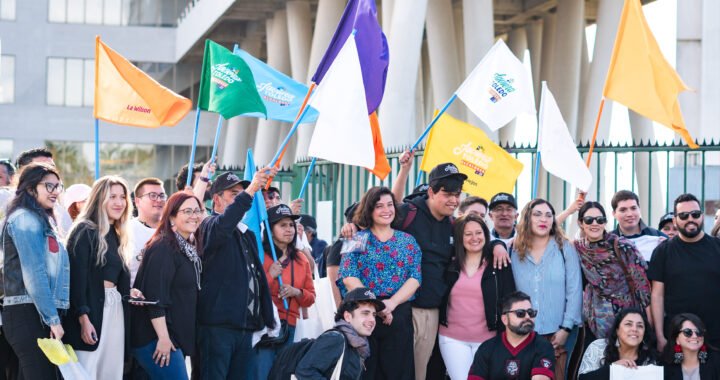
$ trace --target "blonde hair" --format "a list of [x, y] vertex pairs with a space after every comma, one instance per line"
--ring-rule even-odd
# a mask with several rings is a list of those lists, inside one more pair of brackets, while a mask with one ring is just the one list
[[526, 205], [522, 210], [520, 220], [516, 228], [517, 232], [516, 237], [513, 243], [513, 247], [521, 260], [524, 260], [527, 254], [532, 248], [533, 233], [531, 227], [531, 217], [533, 208], [539, 205], [546, 204], [550, 209], [553, 216], [553, 222], [550, 230], [550, 234], [555, 240], [558, 246], [562, 249], [564, 243], [567, 239], [564, 232], [555, 219], [556, 214], [552, 205], [547, 201], [543, 199], [537, 198]]
[[119, 242], [118, 251], [124, 263], [130, 252], [130, 243], [128, 223], [131, 213], [131, 203], [128, 185], [120, 176], [109, 175], [96, 180], [93, 186], [83, 209], [76, 219], [68, 236], [72, 236], [80, 226], [84, 224], [98, 232], [98, 241], [96, 266], [104, 266], [106, 262], [106, 255], [108, 247], [104, 238], [110, 230], [111, 226], [106, 207], [110, 199], [110, 191], [113, 186], [119, 185], [123, 188], [126, 205], [121, 217], [112, 224], [118, 236]]

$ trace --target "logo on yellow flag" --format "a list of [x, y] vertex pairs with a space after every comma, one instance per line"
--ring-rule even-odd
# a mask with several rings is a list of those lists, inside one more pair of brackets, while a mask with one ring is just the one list
[[430, 132], [421, 167], [424, 171], [429, 172], [434, 167], [441, 163], [450, 162], [454, 163], [462, 173], [469, 177], [464, 184], [463, 190], [469, 194], [482, 197], [488, 199], [500, 192], [512, 192], [514, 185], [523, 168], [523, 164], [517, 160], [495, 143], [480, 129], [447, 115], [443, 114]]

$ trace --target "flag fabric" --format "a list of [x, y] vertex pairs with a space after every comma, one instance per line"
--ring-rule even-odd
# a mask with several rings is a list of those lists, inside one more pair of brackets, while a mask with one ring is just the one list
[[504, 126], [521, 113], [536, 114], [531, 75], [519, 59], [512, 52], [500, 38], [466, 79], [455, 93], [465, 103], [470, 110], [494, 131]]
[[360, 63], [365, 91], [368, 114], [374, 112], [379, 106], [383, 97], [389, 61], [389, 51], [386, 38], [378, 22], [375, 0], [349, 0], [331, 42], [316, 71], [312, 78], [313, 82], [320, 84], [347, 41], [348, 37], [356, 30], [356, 45], [360, 58]]
[[455, 119], [444, 112], [430, 132], [420, 169], [428, 173], [438, 164], [450, 162], [454, 163], [460, 171], [468, 176], [463, 186], [463, 191], [469, 194], [489, 199], [499, 192], [511, 193], [517, 179], [523, 168], [523, 164], [495, 143], [480, 129], [470, 124]]
[[[276, 70], [264, 62], [254, 57], [247, 52], [236, 46], [233, 53], [242, 58], [249, 67], [254, 78], [258, 92], [267, 111], [267, 118], [284, 122], [293, 123], [301, 107], [305, 96], [309, 88], [284, 74]], [[316, 110], [310, 108], [303, 118], [303, 123], [311, 123], [316, 121], [318, 114]], [[248, 116], [260, 117], [261, 113], [244, 114]]]
[[227, 119], [244, 114], [253, 113], [260, 113], [267, 116], [267, 110], [257, 90], [255, 81], [249, 66], [241, 57], [233, 54], [226, 48], [208, 39], [206, 41], [201, 75], [198, 102], [200, 108], [212, 112], [218, 113]]
[[[254, 197], [251, 208], [245, 214], [242, 220], [243, 223], [254, 233], [260, 254], [259, 256], [261, 263], [264, 259], [264, 255], [262, 253], [262, 224], [268, 217], [262, 192], [258, 191], [254, 195]], [[252, 181], [256, 171], [256, 169], [252, 152], [252, 149], [248, 149], [245, 169], [243, 179], [248, 181]]]
[[375, 164], [373, 168], [369, 169], [371, 173], [372, 173], [381, 180], [385, 179], [392, 169], [385, 153], [383, 142], [378, 119], [376, 111], [369, 115], [371, 130], [373, 141], [373, 147], [375, 155]]
[[95, 75], [94, 118], [117, 124], [140, 127], [155, 128], [162, 126], [175, 126], [190, 110], [193, 104], [190, 100], [177, 94], [160, 84], [135, 66], [122, 56], [102, 42], [97, 35], [95, 54]]
[[678, 98], [679, 93], [689, 89], [677, 73], [665, 59], [647, 23], [639, 0], [626, 0], [619, 24], [614, 47], [603, 92], [605, 97], [621, 103], [636, 112], [669, 128], [680, 134], [691, 148], [697, 148], [698, 146], [686, 128]]
[[359, 58], [354, 35], [351, 34], [326, 73], [324, 79], [318, 86], [309, 102], [320, 113], [308, 149], [308, 156], [325, 159], [333, 162], [363, 167], [371, 169], [375, 166], [375, 156], [373, 136], [367, 110], [365, 92]]
[[550, 173], [570, 183], [583, 192], [587, 192], [592, 182], [592, 176], [589, 170], [577, 149], [576, 145], [571, 136], [557, 104], [546, 83], [543, 81], [539, 120], [538, 150], [540, 154], [542, 166]]

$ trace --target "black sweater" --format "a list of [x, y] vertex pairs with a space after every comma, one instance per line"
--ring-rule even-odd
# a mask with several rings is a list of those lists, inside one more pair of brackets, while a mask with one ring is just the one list
[[295, 373], [296, 377], [300, 380], [322, 380], [330, 378], [344, 349], [344, 354], [340, 376], [341, 380], [359, 380], [363, 372], [363, 363], [357, 350], [347, 343], [347, 339], [342, 335], [343, 333], [337, 330], [329, 330], [318, 337], [298, 364]]
[[[85, 224], [80, 224], [70, 237], [67, 244], [70, 261], [70, 308], [68, 314], [63, 320], [63, 326], [65, 333], [63, 340], [76, 350], [89, 351], [95, 351], [99, 344], [87, 345], [81, 338], [80, 316], [87, 314], [96, 332], [99, 342], [102, 338], [102, 326], [105, 297], [103, 267], [96, 265], [97, 259], [98, 231]], [[115, 255], [116, 259], [120, 259], [118, 250], [119, 240], [115, 229], [111, 228], [105, 238], [107, 245], [106, 260], [111, 261], [110, 256]], [[130, 276], [126, 267], [122, 266], [118, 282], [116, 284], [118, 292], [122, 295], [128, 295], [130, 288]], [[126, 354], [129, 349], [130, 326], [129, 321], [129, 307], [126, 301], [122, 301], [124, 316], [126, 342], [125, 346]]]
[[145, 346], [158, 337], [150, 321], [155, 318], [165, 317], [170, 338], [176, 348], [182, 349], [184, 355], [193, 355], [195, 347], [196, 315], [198, 292], [195, 269], [193, 264], [174, 242], [175, 236], [171, 236], [147, 246], [135, 282], [135, 288], [140, 290], [148, 301], [158, 301], [158, 305], [133, 306], [131, 314], [133, 321], [131, 343], [133, 348]]

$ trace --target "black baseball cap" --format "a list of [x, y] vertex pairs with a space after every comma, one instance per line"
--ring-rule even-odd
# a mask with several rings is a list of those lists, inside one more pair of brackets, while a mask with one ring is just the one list
[[374, 304], [376, 308], [376, 312], [379, 312], [385, 309], [385, 305], [382, 301], [378, 300], [374, 293], [368, 288], [361, 287], [353, 290], [347, 293], [344, 298], [342, 302], [344, 304], [352, 302], [366, 302]]
[[668, 212], [661, 217], [659, 221], [658, 228], [660, 231], [663, 227], [663, 226], [669, 222], [672, 222], [674, 215], [674, 213], [672, 212]]
[[501, 204], [506, 204], [510, 205], [516, 209], [518, 208], [517, 203], [513, 195], [506, 193], [502, 192], [498, 193], [492, 197], [489, 205], [489, 209], [492, 210], [497, 206]]
[[265, 192], [271, 192], [269, 193], [275, 192], [279, 194], [280, 194], [280, 190], [276, 187], [272, 186], [269, 186], [267, 189], [263, 188], [262, 191]]
[[268, 221], [271, 225], [279, 221], [284, 218], [290, 218], [293, 220], [301, 219], [299, 218], [302, 216], [293, 214], [291, 210], [286, 204], [282, 204], [272, 207], [267, 210], [268, 217]]
[[460, 172], [456, 165], [452, 163], [443, 163], [438, 165], [430, 171], [428, 178], [428, 182], [431, 183], [444, 178], [455, 176], [462, 178], [463, 181], [467, 179], [468, 176]]
[[421, 184], [414, 188], [412, 193], [407, 196], [403, 199], [404, 202], [408, 202], [412, 200], [413, 199], [417, 198], [426, 194], [429, 188], [429, 184]]
[[344, 211], [344, 215], [346, 219], [347, 223], [352, 223], [352, 220], [356, 210], [359, 204], [359, 202], [354, 202], [354, 203], [347, 207]]
[[216, 177], [213, 182], [210, 189], [210, 194], [213, 195], [219, 193], [223, 191], [231, 188], [239, 184], [245, 189], [249, 188], [250, 182], [251, 181], [243, 180], [236, 174], [232, 172], [225, 172]]
[[306, 214], [301, 214], [300, 217], [299, 222], [306, 228], [310, 228], [314, 230], [317, 230], [317, 223], [314, 217], [310, 215]]

